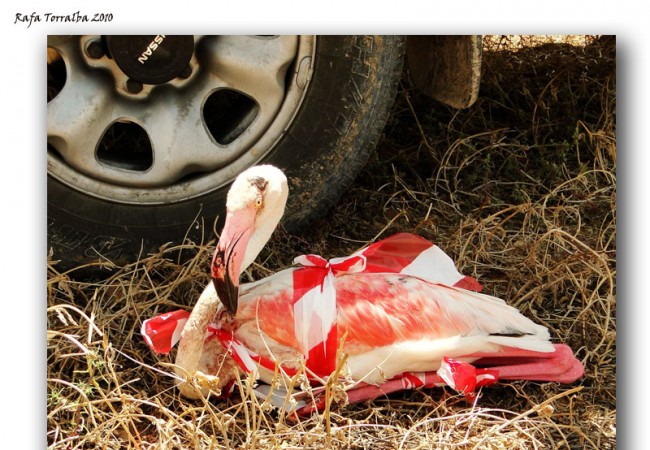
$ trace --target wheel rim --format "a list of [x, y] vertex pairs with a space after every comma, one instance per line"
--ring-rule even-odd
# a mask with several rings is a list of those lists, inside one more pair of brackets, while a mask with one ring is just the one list
[[[124, 70], [108, 53], [115, 54], [115, 44], [109, 38], [98, 36], [50, 36], [47, 46], [59, 56], [57, 63], [48, 65], [48, 173], [66, 185], [92, 196], [119, 203], [157, 204], [181, 201], [207, 194], [226, 185], [242, 170], [264, 158], [286, 130], [299, 108], [306, 92], [313, 65], [314, 37], [286, 36], [194, 36], [194, 50], [189, 60], [171, 62], [165, 68], [173, 71], [172, 79], [150, 76], [146, 81], [159, 84], [144, 84], [135, 70]], [[148, 36], [153, 44], [166, 36]]]

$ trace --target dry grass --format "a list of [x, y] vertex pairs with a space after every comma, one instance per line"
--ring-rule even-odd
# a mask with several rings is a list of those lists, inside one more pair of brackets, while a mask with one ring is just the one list
[[186, 245], [198, 254], [182, 266], [174, 260], [172, 249], [164, 249], [99, 281], [80, 281], [59, 272], [50, 260], [48, 287], [48, 443], [51, 448], [370, 448], [374, 449], [419, 448], [585, 448], [604, 449], [616, 447], [616, 106], [614, 41], [608, 38], [584, 37], [539, 44], [535, 37], [487, 36], [481, 97], [474, 107], [460, 112], [448, 109], [411, 90], [406, 77], [378, 151], [354, 185], [329, 215], [299, 237], [278, 231], [250, 275], [262, 277], [289, 264], [294, 255], [308, 251], [332, 257], [347, 254], [375, 238], [401, 231], [415, 232], [434, 241], [454, 257], [461, 270], [480, 279], [487, 291], [507, 300], [535, 320], [550, 327], [555, 338], [570, 345], [587, 368], [584, 379], [572, 386], [549, 383], [515, 382], [484, 389], [476, 405], [469, 405], [449, 389], [436, 389], [398, 393], [367, 403], [338, 408], [296, 422], [258, 402], [243, 379], [240, 394], [229, 400], [188, 401], [178, 396], [167, 364], [173, 359], [152, 355], [138, 334], [143, 319], [174, 308], [190, 308], [208, 279], [207, 268], [211, 247]]

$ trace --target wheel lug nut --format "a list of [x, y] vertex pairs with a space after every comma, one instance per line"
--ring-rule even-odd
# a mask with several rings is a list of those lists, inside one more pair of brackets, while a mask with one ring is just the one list
[[126, 83], [126, 87], [128, 91], [134, 94], [136, 94], [142, 91], [143, 89], [143, 84], [139, 81], [132, 79], [128, 79]]
[[94, 59], [98, 59], [104, 56], [105, 52], [104, 45], [99, 41], [95, 40], [90, 42], [86, 47], [86, 51], [89, 56]]

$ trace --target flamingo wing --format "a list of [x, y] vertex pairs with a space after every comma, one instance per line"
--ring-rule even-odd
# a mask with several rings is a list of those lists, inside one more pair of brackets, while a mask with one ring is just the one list
[[[547, 328], [534, 323], [502, 300], [488, 295], [426, 281], [412, 276], [388, 273], [354, 273], [337, 277], [335, 281], [337, 308], [336, 326], [339, 338], [343, 340], [343, 351], [349, 355], [348, 363], [353, 378], [378, 383], [407, 371], [437, 371], [444, 357], [475, 359], [472, 354], [498, 353], [505, 347], [540, 352], [554, 352]], [[240, 299], [240, 308], [233, 328], [235, 337], [256, 353], [267, 358], [286, 361], [306, 354], [297, 336], [293, 298], [292, 269], [279, 273], [247, 289]]]
[[347, 341], [357, 346], [362, 351], [397, 342], [427, 339], [442, 339], [457, 336], [489, 335], [518, 337], [533, 336], [538, 340], [548, 341], [548, 331], [544, 326], [537, 325], [500, 299], [487, 295], [436, 283], [431, 283], [416, 277], [393, 274], [355, 274], [338, 278], [336, 286], [339, 311], [338, 324], [347, 334]]

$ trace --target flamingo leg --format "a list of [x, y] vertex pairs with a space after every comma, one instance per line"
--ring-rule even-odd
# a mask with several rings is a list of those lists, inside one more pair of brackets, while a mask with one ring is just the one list
[[[360, 383], [346, 391], [349, 404], [372, 400], [401, 390], [450, 386], [463, 394], [468, 401], [473, 402], [477, 396], [474, 389], [506, 380], [519, 380], [552, 381], [564, 383], [572, 382], [581, 377], [584, 371], [581, 363], [577, 360], [568, 346], [561, 344], [554, 344], [555, 352], [543, 353], [517, 349], [505, 349], [496, 356], [488, 354], [474, 354], [481, 358], [471, 364], [446, 358], [440, 371], [434, 372], [406, 373], [378, 385]], [[301, 417], [323, 409], [325, 405], [324, 391], [320, 391], [320, 395], [314, 396], [315, 401], [300, 405], [295, 413]]]
[[528, 380], [552, 382], [571, 383], [583, 376], [584, 369], [580, 361], [576, 359], [570, 347], [563, 344], [554, 344], [555, 352], [547, 353], [528, 352], [514, 349], [510, 352], [506, 352], [506, 356], [495, 357], [487, 356], [474, 362], [477, 366], [488, 367], [498, 370], [500, 380]]

